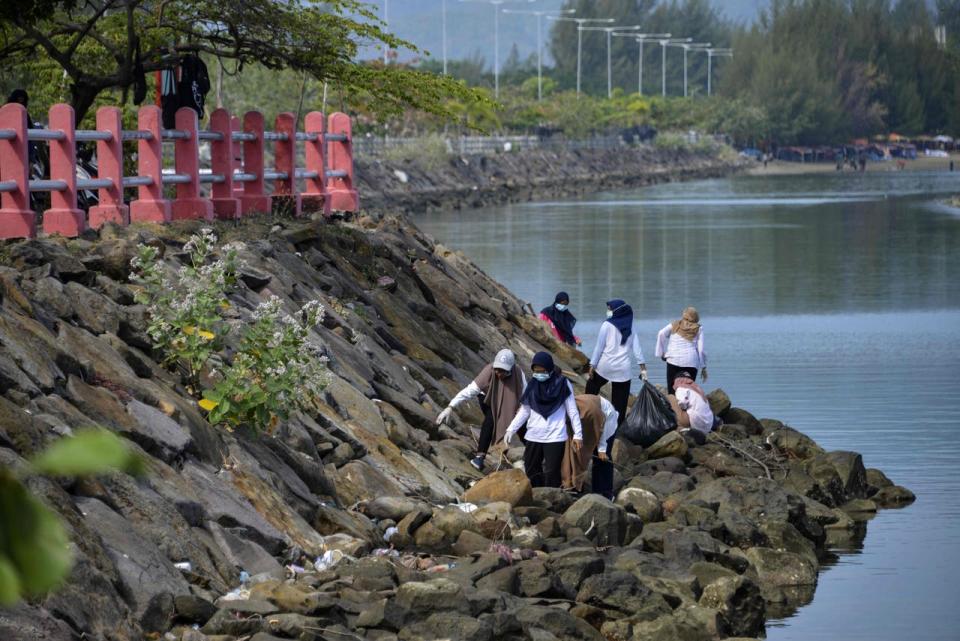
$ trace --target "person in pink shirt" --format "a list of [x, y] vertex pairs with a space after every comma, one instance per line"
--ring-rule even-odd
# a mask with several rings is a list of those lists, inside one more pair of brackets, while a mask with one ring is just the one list
[[573, 333], [573, 328], [577, 321], [569, 310], [569, 295], [565, 292], [559, 292], [556, 296], [553, 304], [542, 309], [539, 315], [539, 319], [547, 323], [556, 339], [571, 346], [579, 346], [582, 342], [580, 338]]

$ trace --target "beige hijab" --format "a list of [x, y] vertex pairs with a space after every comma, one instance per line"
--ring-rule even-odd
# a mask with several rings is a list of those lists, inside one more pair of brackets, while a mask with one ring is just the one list
[[683, 311], [681, 319], [672, 322], [672, 332], [681, 336], [687, 340], [693, 342], [700, 329], [699, 319], [699, 315], [697, 311], [694, 307], [688, 307]]

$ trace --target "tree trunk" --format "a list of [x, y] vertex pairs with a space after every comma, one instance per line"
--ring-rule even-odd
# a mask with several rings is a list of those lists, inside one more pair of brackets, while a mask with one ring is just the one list
[[81, 122], [94, 103], [96, 98], [103, 89], [81, 81], [71, 84], [71, 104], [75, 111], [75, 115], [77, 126]]

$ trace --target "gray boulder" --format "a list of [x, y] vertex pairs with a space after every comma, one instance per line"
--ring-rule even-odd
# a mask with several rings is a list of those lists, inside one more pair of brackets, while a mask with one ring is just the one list
[[566, 525], [579, 528], [591, 539], [601, 546], [613, 545], [617, 546], [622, 545], [627, 525], [624, 508], [597, 494], [587, 494], [576, 501], [563, 515], [563, 521]]

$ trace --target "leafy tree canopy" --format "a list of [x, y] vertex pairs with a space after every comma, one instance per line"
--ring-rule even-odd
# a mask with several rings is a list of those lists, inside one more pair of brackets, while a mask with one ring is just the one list
[[485, 100], [482, 95], [451, 79], [395, 65], [356, 62], [358, 47], [375, 43], [391, 49], [416, 47], [384, 31], [366, 5], [355, 0], [50, 0], [25, 0], [0, 3], [0, 66], [47, 88], [65, 82], [64, 89], [81, 119], [104, 91], [119, 90], [124, 100], [140, 73], [148, 73], [171, 66], [185, 52], [196, 52], [221, 61], [233, 61], [238, 70], [254, 62], [271, 70], [293, 69], [330, 84], [343, 92], [371, 97], [371, 104], [382, 113], [396, 113], [408, 106], [443, 116], [449, 115], [445, 99], [451, 97], [465, 103]]

